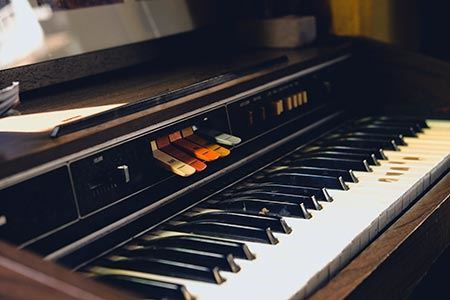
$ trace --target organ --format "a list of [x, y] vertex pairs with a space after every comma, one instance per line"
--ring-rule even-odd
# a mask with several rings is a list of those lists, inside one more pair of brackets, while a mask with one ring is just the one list
[[[20, 287], [27, 286], [25, 298], [115, 299], [306, 298], [375, 297], [384, 291], [403, 296], [448, 243], [448, 220], [450, 125], [445, 110], [450, 92], [440, 83], [449, 81], [450, 71], [448, 64], [366, 40], [340, 38], [299, 50], [211, 49], [200, 44], [189, 47], [189, 59], [177, 59], [168, 54], [158, 66], [144, 62], [122, 69], [36, 89], [26, 74], [20, 115], [0, 119], [0, 197], [1, 275], [5, 280], [1, 292], [2, 297], [20, 297]], [[72, 58], [63, 59], [59, 65], [70, 70]], [[184, 37], [173, 42], [177, 48], [187, 44]], [[204, 41], [205, 35], [189, 37], [188, 41]], [[4, 78], [21, 75], [6, 69]], [[409, 273], [398, 276], [407, 265]]]

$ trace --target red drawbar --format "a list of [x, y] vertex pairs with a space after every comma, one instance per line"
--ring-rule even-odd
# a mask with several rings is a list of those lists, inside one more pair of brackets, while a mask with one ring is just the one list
[[195, 169], [197, 171], [202, 171], [206, 169], [207, 165], [201, 161], [195, 158], [190, 156], [184, 152], [178, 149], [172, 145], [171, 144], [168, 136], [163, 136], [165, 137], [158, 138], [156, 141], [158, 149], [189, 165]]
[[164, 137], [157, 138], [156, 141], [157, 147], [160, 149], [169, 145], [170, 145], [169, 137], [168, 136], [164, 136]]
[[205, 161], [212, 161], [217, 159], [221, 156], [216, 152], [208, 149], [191, 142], [185, 139], [181, 139], [179, 140], [174, 141], [174, 144], [182, 148], [186, 151], [190, 153], [196, 155], [194, 156], [198, 158]]
[[169, 139], [172, 143], [198, 158], [205, 161], [212, 161], [217, 159], [220, 157], [219, 153], [196, 144], [188, 140], [183, 138], [180, 131], [178, 131], [169, 135]]
[[177, 131], [178, 132], [175, 132], [169, 135], [169, 139], [171, 143], [172, 142], [182, 139], [182, 137], [181, 132]]

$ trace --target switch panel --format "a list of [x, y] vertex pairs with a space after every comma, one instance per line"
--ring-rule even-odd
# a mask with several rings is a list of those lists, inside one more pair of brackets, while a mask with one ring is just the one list
[[115, 202], [125, 196], [131, 194], [148, 185], [161, 179], [161, 172], [157, 172], [158, 168], [155, 164], [150, 147], [141, 140], [136, 140], [127, 143], [75, 162], [70, 165], [71, 170], [80, 211], [82, 216]]
[[227, 105], [231, 126], [232, 134], [242, 137], [244, 141], [252, 138], [284, 123], [299, 117], [303, 114], [323, 104], [329, 96], [330, 77], [327, 72], [327, 83], [323, 83], [321, 74], [314, 73], [305, 77], [300, 78], [270, 89], [264, 91], [257, 94]]

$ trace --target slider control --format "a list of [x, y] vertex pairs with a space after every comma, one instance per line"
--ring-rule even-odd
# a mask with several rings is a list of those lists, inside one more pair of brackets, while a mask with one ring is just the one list
[[166, 169], [172, 172], [177, 175], [184, 177], [190, 176], [196, 172], [195, 168], [173, 157], [158, 149], [157, 145], [155, 141], [150, 141], [151, 145], [152, 151], [154, 157], [158, 162], [160, 164]]
[[205, 128], [200, 128], [194, 127], [194, 130], [196, 130], [201, 134], [208, 137], [213, 139], [214, 140], [218, 143], [224, 145], [233, 146], [239, 144], [242, 140], [238, 137], [222, 132], [213, 129]]

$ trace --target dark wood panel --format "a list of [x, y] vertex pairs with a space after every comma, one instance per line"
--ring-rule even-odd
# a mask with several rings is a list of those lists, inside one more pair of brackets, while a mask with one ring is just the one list
[[450, 172], [440, 181], [360, 254], [347, 266], [334, 277], [328, 284], [313, 295], [312, 300], [353, 298], [358, 299], [382, 299], [388, 295], [392, 299], [403, 298], [407, 297], [418, 282], [437, 258], [446, 248], [450, 243]]
[[450, 118], [450, 63], [433, 58], [410, 51], [406, 51], [400, 47], [369, 40], [359, 40], [357, 53], [359, 53], [360, 76], [356, 78], [355, 88], [359, 90], [359, 97], [355, 98], [358, 104], [371, 108], [374, 113], [381, 113], [421, 116], [432, 116]]
[[291, 65], [302, 63], [330, 55], [344, 49], [349, 49], [351, 43], [344, 41], [302, 49], [267, 50], [263, 49], [255, 50], [232, 50], [225, 52], [192, 53], [190, 57], [183, 55], [169, 57], [165, 56], [156, 61], [95, 76], [89, 77], [63, 84], [40, 89], [36, 91], [21, 94], [23, 104], [17, 109], [26, 114], [32, 113], [52, 111], [111, 104], [134, 102], [169, 91], [178, 89], [206, 79], [226, 73], [239, 70], [284, 55], [289, 57], [290, 62], [285, 65], [280, 65], [273, 69], [279, 69]]
[[73, 300], [77, 299], [92, 300], [125, 300], [134, 298], [123, 293], [97, 283], [76, 273], [67, 270], [51, 262], [44, 261], [39, 257], [26, 251], [16, 249], [16, 248], [0, 241], [0, 299], [21, 299], [25, 300], [42, 299], [68, 299]]
[[[29, 91], [56, 84], [103, 73], [118, 69], [140, 64], [170, 56], [186, 56], [201, 49], [212, 51], [219, 49], [226, 42], [219, 39], [220, 33], [226, 34], [220, 26], [213, 26], [210, 28], [206, 28], [191, 32], [171, 36], [154, 40], [100, 50], [81, 54], [8, 69], [0, 70], [0, 84], [6, 84], [20, 79], [22, 91]], [[209, 44], [204, 42], [209, 40]], [[183, 51], [178, 51], [181, 47]]]

